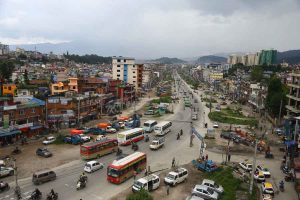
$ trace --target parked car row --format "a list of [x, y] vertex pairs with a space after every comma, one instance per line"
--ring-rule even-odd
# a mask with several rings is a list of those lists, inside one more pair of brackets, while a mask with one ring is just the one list
[[250, 140], [247, 138], [242, 137], [234, 132], [229, 132], [223, 131], [222, 133], [221, 131], [220, 137], [225, 139], [229, 139], [233, 141], [235, 143], [239, 144], [243, 144], [247, 146], [254, 146], [254, 142]]

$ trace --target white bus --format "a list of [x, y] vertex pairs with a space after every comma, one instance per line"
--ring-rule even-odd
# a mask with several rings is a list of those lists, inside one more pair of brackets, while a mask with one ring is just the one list
[[165, 121], [158, 123], [154, 128], [155, 134], [158, 136], [163, 136], [172, 130], [169, 128], [172, 126], [172, 122], [166, 121]]
[[117, 138], [119, 145], [128, 145], [132, 143], [130, 142], [136, 142], [141, 140], [144, 139], [144, 129], [142, 128], [135, 128], [117, 134]]
[[143, 127], [145, 131], [146, 132], [151, 133], [154, 129], [155, 125], [157, 125], [157, 121], [153, 120], [149, 120], [145, 122], [144, 121]]

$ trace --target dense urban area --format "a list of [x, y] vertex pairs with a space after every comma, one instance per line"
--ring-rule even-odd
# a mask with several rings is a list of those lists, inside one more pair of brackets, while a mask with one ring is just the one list
[[49, 199], [78, 199], [248, 199], [297, 199], [300, 188], [299, 175], [300, 161], [298, 157], [299, 141], [298, 109], [300, 75], [297, 71], [297, 66], [286, 63], [277, 63], [277, 50], [262, 50], [256, 53], [243, 55], [230, 55], [226, 61], [214, 61], [203, 63], [190, 63], [177, 59], [164, 58], [141, 62], [129, 57], [102, 57], [94, 55], [79, 56], [66, 54], [62, 55], [48, 54], [18, 48], [14, 51], [9, 51], [9, 46], [1, 44], [0, 54], [1, 94], [0, 100], [1, 188], [1, 199], [40, 199], [43, 195]]

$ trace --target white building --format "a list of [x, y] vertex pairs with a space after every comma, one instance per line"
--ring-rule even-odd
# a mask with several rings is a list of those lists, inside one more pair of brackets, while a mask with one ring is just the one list
[[140, 89], [142, 87], [143, 73], [143, 65], [141, 64], [135, 64], [135, 60], [134, 58], [124, 57], [112, 57], [112, 69], [113, 79], [125, 81], [123, 82], [127, 83], [132, 84], [134, 85], [136, 89]]
[[10, 46], [6, 45], [0, 43], [0, 55], [8, 55], [9, 53], [9, 47]]

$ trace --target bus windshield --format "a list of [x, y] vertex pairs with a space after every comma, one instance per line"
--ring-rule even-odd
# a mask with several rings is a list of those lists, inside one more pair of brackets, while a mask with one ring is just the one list
[[146, 127], [150, 127], [150, 124], [148, 123], [144, 123], [145, 128]]
[[155, 127], [155, 130], [161, 130], [161, 127]]
[[108, 175], [114, 177], [118, 177], [118, 170], [117, 170], [113, 168], [109, 167], [108, 170]]

